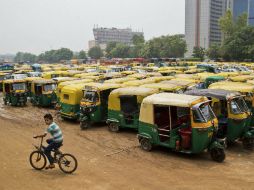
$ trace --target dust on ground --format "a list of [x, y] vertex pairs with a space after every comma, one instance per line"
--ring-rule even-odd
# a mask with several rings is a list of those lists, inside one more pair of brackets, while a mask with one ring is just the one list
[[62, 151], [74, 154], [78, 160], [78, 169], [74, 174], [68, 175], [62, 173], [60, 169], [37, 171], [31, 168], [29, 164], [29, 155], [33, 148], [32, 144], [38, 143], [38, 141], [33, 139], [33, 135], [44, 132], [45, 126], [43, 119], [43, 115], [48, 112], [53, 114], [57, 113], [52, 109], [39, 108], [29, 105], [23, 108], [7, 106], [3, 105], [2, 98], [0, 95], [0, 142], [1, 146], [0, 151], [0, 190], [27, 190], [31, 189], [36, 190], [53, 189], [58, 190], [73, 189], [77, 190], [82, 189], [102, 190], [121, 189], [193, 189], [197, 190], [210, 189], [216, 190], [227, 189], [254, 189], [254, 152], [243, 150], [240, 143], [237, 143], [227, 149], [225, 162], [220, 164], [212, 161], [208, 153], [204, 153], [197, 155], [188, 155], [175, 153], [165, 148], [155, 147], [152, 152], [145, 152], [140, 149], [136, 136], [136, 132], [129, 130], [122, 131], [119, 133], [110, 133], [104, 125], [97, 126], [81, 132], [78, 122], [64, 121], [55, 117], [56, 121], [62, 128], [64, 135], [64, 144]]

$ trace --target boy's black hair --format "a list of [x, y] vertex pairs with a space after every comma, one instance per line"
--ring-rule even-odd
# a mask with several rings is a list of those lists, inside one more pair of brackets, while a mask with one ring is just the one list
[[48, 113], [44, 115], [44, 119], [54, 120], [53, 119], [53, 118], [51, 114], [49, 113]]

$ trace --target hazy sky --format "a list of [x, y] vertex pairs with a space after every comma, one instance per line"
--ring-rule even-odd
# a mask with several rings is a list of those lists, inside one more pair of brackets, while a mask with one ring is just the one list
[[104, 27], [114, 27], [125, 28], [131, 26], [133, 30], [143, 30], [146, 39], [150, 39], [157, 36], [169, 34], [184, 33], [184, 19], [185, 13], [184, 4], [185, 0], [0, 0], [0, 54], [7, 53], [15, 53], [19, 51], [30, 52], [37, 54], [50, 49], [56, 49], [62, 47], [66, 47], [76, 51], [88, 48], [88, 40], [93, 39], [93, 35], [92, 30], [95, 24]]

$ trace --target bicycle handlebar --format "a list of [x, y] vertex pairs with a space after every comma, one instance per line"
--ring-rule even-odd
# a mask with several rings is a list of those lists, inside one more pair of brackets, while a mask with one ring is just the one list
[[44, 134], [43, 135], [39, 135], [32, 137], [36, 139], [37, 138], [43, 138], [47, 135]]

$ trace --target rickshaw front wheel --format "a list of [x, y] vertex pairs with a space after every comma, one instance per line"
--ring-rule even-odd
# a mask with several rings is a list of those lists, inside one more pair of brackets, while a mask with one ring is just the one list
[[220, 163], [224, 161], [225, 159], [225, 153], [223, 149], [218, 148], [214, 148], [210, 151], [211, 157], [212, 159], [217, 162], [221, 162]]
[[145, 138], [141, 138], [140, 141], [141, 148], [146, 151], [151, 151], [152, 147], [152, 145], [149, 139]]
[[250, 150], [252, 150], [254, 146], [254, 140], [251, 138], [244, 138], [242, 142], [244, 148]]
[[108, 127], [109, 131], [114, 132], [118, 132], [119, 130], [119, 125], [116, 123], [112, 122], [108, 124]]

